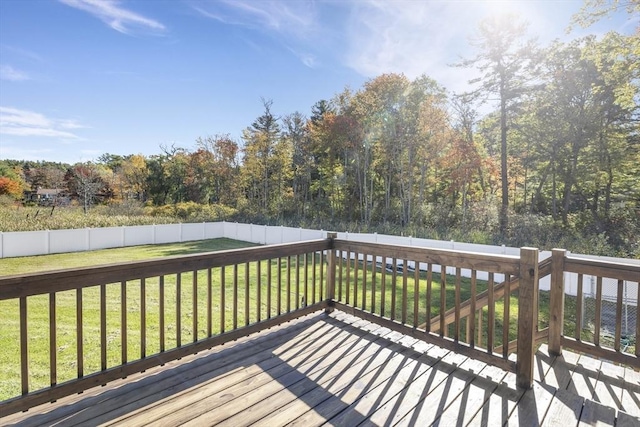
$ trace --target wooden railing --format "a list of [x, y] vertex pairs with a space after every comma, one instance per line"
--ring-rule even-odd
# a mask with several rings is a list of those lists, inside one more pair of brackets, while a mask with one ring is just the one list
[[[537, 328], [538, 286], [538, 249], [522, 248], [520, 257], [399, 246], [336, 240], [330, 257], [336, 259], [336, 293], [334, 297], [337, 308], [385, 326], [517, 373], [519, 385], [530, 388], [533, 374], [533, 347], [539, 335]], [[509, 359], [510, 344], [518, 342], [518, 362]], [[517, 293], [519, 310], [513, 314], [511, 298]], [[462, 279], [462, 270], [466, 270], [468, 278]], [[496, 285], [496, 277], [501, 277], [500, 283]], [[519, 357], [529, 353], [532, 357]]]
[[[565, 250], [555, 249], [552, 254], [553, 270], [550, 301], [549, 351], [554, 354], [561, 354], [562, 346], [584, 353], [640, 369], [640, 349], [635, 341], [640, 334], [640, 321], [638, 320], [637, 305], [640, 300], [640, 265], [589, 259], [568, 255]], [[631, 298], [635, 303], [635, 332], [624, 338], [622, 331], [623, 290], [626, 282], [628, 285], [635, 284], [635, 294]], [[583, 324], [584, 302], [583, 275], [589, 275], [595, 278], [596, 291], [593, 299], [594, 311], [590, 329]], [[577, 273], [577, 292], [572, 304], [567, 304], [564, 289], [564, 272]], [[603, 298], [603, 282], [605, 278], [616, 283], [615, 301], [608, 301]], [[608, 326], [604, 321], [603, 313], [606, 308], [614, 315], [609, 317]], [[602, 331], [612, 327], [613, 331], [605, 342]], [[572, 325], [573, 337], [565, 334], [565, 327]], [[626, 339], [626, 348], [622, 347], [623, 339]], [[625, 351], [631, 348], [633, 352]], [[629, 345], [633, 339], [633, 346]]]
[[3, 339], [17, 342], [12, 364], [20, 374], [15, 396], [0, 403], [0, 414], [12, 413], [130, 375], [327, 307], [326, 268], [325, 256], [332, 243], [331, 239], [260, 247], [104, 266], [0, 278], [0, 308], [4, 313]]
[[[548, 340], [551, 353], [560, 354], [563, 346], [640, 369], [638, 345], [630, 354], [622, 345], [624, 338], [619, 327], [622, 307], [621, 281], [637, 283], [640, 278], [640, 265], [587, 260], [567, 255], [564, 250], [554, 250], [551, 258], [538, 263], [538, 249], [522, 248], [519, 257], [338, 240], [333, 232], [324, 240], [276, 245], [105, 266], [0, 278], [0, 308], [8, 326], [6, 343], [16, 342], [16, 369], [20, 374], [15, 396], [0, 403], [2, 414], [19, 411], [120, 378], [261, 330], [314, 311], [340, 309], [389, 328], [517, 373], [518, 387], [532, 387], [535, 344]], [[607, 346], [596, 327], [591, 340], [586, 340], [578, 319], [573, 338], [563, 334], [563, 327], [581, 317], [581, 285], [574, 306], [565, 305], [564, 272], [573, 273], [596, 276], [595, 323], [599, 324], [606, 303], [602, 297], [602, 278], [615, 278], [619, 288], [614, 306], [616, 325], [611, 346]], [[541, 321], [539, 280], [551, 274], [551, 288]], [[640, 331], [640, 323], [636, 318], [635, 337]], [[548, 315], [548, 327], [540, 327]]]

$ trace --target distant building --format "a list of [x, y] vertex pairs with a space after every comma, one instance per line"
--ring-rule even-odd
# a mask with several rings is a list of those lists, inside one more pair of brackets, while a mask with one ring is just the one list
[[39, 205], [44, 206], [54, 206], [52, 205], [64, 206], [69, 204], [69, 199], [68, 195], [64, 189], [54, 189], [38, 188], [36, 192], [31, 192], [28, 200], [35, 202]]

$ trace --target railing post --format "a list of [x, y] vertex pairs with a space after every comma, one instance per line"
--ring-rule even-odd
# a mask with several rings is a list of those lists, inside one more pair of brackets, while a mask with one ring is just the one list
[[336, 264], [336, 252], [334, 248], [334, 241], [337, 237], [337, 233], [333, 232], [327, 233], [327, 238], [331, 240], [327, 263], [326, 285], [325, 292], [326, 293], [325, 298], [329, 306], [325, 310], [328, 314], [334, 310], [335, 290]]
[[518, 323], [517, 348], [516, 381], [518, 387], [528, 389], [533, 386], [534, 359], [535, 333], [536, 329], [535, 321], [538, 308], [538, 248], [525, 248], [520, 249], [520, 267], [518, 301]]
[[564, 313], [564, 266], [566, 250], [562, 249], [553, 249], [552, 254], [552, 265], [550, 291], [549, 335], [548, 351], [552, 355], [560, 356], [562, 352], [561, 338], [563, 333]]

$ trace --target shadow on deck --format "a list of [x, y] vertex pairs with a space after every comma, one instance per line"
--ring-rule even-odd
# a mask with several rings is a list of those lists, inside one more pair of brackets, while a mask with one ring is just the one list
[[253, 425], [320, 425], [325, 424], [349, 426], [366, 425], [574, 425], [578, 423], [626, 426], [640, 426], [640, 374], [630, 369], [565, 351], [562, 357], [549, 357], [544, 346], [535, 355], [535, 386], [526, 392], [515, 387], [515, 374], [337, 311], [332, 314], [316, 313], [238, 340], [69, 397], [0, 419], [1, 425], [226, 425], [230, 426]]

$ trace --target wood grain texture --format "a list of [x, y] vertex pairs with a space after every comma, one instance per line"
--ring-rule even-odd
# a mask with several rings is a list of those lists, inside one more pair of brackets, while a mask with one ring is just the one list
[[619, 396], [621, 392], [614, 380], [624, 375], [623, 391], [631, 390], [635, 394], [626, 398], [622, 392], [622, 405], [635, 400], [640, 392], [640, 374], [564, 350], [563, 356], [552, 357], [544, 345], [536, 354], [535, 386], [527, 391], [516, 388], [516, 375], [468, 355], [423, 341], [424, 332], [398, 322], [370, 322], [337, 309], [327, 316], [318, 305], [312, 313], [278, 324], [283, 319], [273, 319], [272, 329], [258, 331], [246, 337], [228, 336], [237, 339], [209, 349], [211, 341], [196, 354], [185, 348], [181, 360], [168, 360], [164, 366], [149, 367], [145, 373], [130, 373], [126, 379], [115, 378], [104, 387], [93, 387], [80, 394], [70, 395], [22, 413], [14, 413], [0, 418], [1, 425], [19, 424], [25, 426], [54, 425], [255, 425], [259, 426], [310, 425], [437, 425], [442, 426], [475, 425], [598, 425], [637, 426], [640, 418], [625, 406], [625, 411], [612, 399], [605, 401], [603, 393]]

